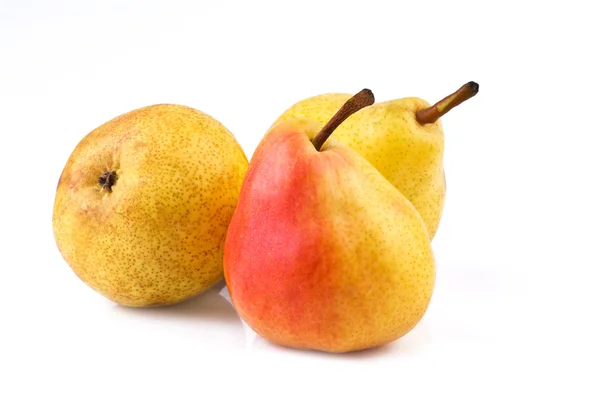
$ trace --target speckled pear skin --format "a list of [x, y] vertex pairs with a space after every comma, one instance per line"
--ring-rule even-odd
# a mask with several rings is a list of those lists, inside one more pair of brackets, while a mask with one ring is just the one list
[[392, 342], [409, 332], [424, 316], [433, 292], [435, 277], [435, 263], [425, 225], [413, 205], [368, 162], [355, 151], [335, 140], [336, 130], [319, 153], [310, 141], [323, 126], [313, 120], [288, 120], [273, 128], [262, 140], [252, 158], [227, 236], [224, 259], [225, 277], [233, 303], [238, 313], [255, 331], [268, 340], [284, 346], [340, 353], [376, 347]]
[[[248, 164], [246, 156], [231, 132], [209, 115], [188, 107], [170, 104], [159, 104], [138, 109], [119, 116], [87, 134], [78, 144], [70, 156], [59, 179], [53, 211], [52, 223], [54, 235], [60, 253], [78, 277], [95, 290], [114, 302], [131, 307], [163, 306], [177, 303], [199, 294], [223, 278], [222, 258], [225, 235], [238, 200], [240, 189]], [[97, 181], [106, 172], [115, 172], [115, 184], [108, 190]]]
[[[370, 162], [399, 190], [408, 198], [419, 212], [427, 226], [430, 239], [433, 240], [441, 220], [446, 194], [446, 183], [443, 165], [444, 137], [440, 120], [430, 124], [422, 125], [416, 121], [415, 112], [431, 105], [419, 98], [410, 97], [375, 104], [359, 111], [350, 117], [336, 129], [335, 139], [349, 146], [361, 154]], [[295, 118], [311, 118], [323, 124], [327, 122], [352, 95], [340, 93], [330, 93], [307, 98], [293, 105], [278, 118], [273, 125], [285, 120]]]

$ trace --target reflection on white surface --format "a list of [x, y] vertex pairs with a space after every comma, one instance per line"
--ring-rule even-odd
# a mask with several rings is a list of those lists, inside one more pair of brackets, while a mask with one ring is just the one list
[[220, 282], [205, 292], [193, 298], [178, 304], [170, 306], [150, 308], [132, 308], [115, 305], [113, 309], [122, 324], [134, 324], [138, 331], [148, 328], [155, 334], [161, 334], [161, 330], [169, 330], [165, 334], [188, 336], [199, 346], [204, 347], [243, 348], [246, 342], [244, 332], [246, 328], [229, 300], [219, 294], [225, 283]]
[[[240, 320], [244, 330], [246, 348], [252, 348], [252, 345], [256, 338], [259, 337], [252, 329], [242, 318], [238, 316], [239, 320]], [[226, 285], [225, 284], [219, 292], [219, 295], [223, 297], [233, 307], [232, 301]]]

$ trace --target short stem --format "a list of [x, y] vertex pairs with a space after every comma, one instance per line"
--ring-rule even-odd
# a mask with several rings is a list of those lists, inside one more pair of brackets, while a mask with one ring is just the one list
[[470, 81], [457, 90], [457, 91], [441, 100], [432, 106], [416, 112], [416, 120], [422, 125], [436, 122], [439, 118], [458, 105], [474, 96], [478, 93], [479, 86], [476, 82]]
[[325, 142], [337, 127], [353, 114], [365, 107], [372, 105], [375, 101], [372, 91], [368, 89], [363, 89], [348, 100], [346, 102], [313, 139], [312, 142], [316, 149], [320, 151]]

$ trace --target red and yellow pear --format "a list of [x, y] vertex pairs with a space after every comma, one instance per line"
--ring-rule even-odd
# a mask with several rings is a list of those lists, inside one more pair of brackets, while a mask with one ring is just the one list
[[412, 330], [423, 317], [432, 297], [435, 278], [435, 262], [425, 224], [412, 204], [366, 160], [353, 149], [329, 137], [348, 116], [375, 101], [372, 93], [365, 89], [347, 101], [326, 125], [309, 119], [290, 119], [272, 127], [264, 137], [253, 155], [227, 235], [224, 256], [224, 273], [233, 304], [240, 315], [252, 329], [271, 342], [290, 347], [339, 353], [377, 347], [396, 340]]

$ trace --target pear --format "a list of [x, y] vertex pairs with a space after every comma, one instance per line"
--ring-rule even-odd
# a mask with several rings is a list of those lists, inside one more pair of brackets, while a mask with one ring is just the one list
[[435, 263], [426, 227], [414, 206], [363, 157], [346, 145], [328, 137], [347, 116], [374, 101], [372, 93], [365, 89], [345, 103], [338, 113], [325, 126], [310, 119], [289, 119], [275, 126], [263, 137], [252, 158], [226, 238], [224, 257], [224, 273], [234, 307], [251, 328], [271, 342], [288, 347], [338, 353], [368, 349], [389, 343], [408, 333], [423, 317], [432, 296], [435, 277]]
[[76, 146], [63, 169], [56, 191], [52, 220], [55, 241], [63, 258], [81, 280], [108, 299], [125, 306], [138, 307], [160, 306], [178, 303], [202, 292], [223, 278], [222, 256], [226, 231], [237, 203], [248, 160], [232, 133], [218, 121], [201, 111], [175, 104], [158, 104], [130, 111], [103, 124], [86, 135]]
[[[431, 240], [435, 237], [442, 216], [446, 193], [446, 180], [443, 166], [444, 138], [440, 117], [478, 92], [479, 86], [476, 82], [469, 82], [452, 94], [432, 106], [423, 99], [412, 97], [403, 98], [378, 103], [359, 111], [342, 124], [336, 131], [336, 139], [357, 151], [369, 161], [399, 190], [410, 200], [419, 212], [425, 223]], [[321, 123], [327, 122], [351, 95], [340, 93], [327, 93], [301, 100], [287, 109], [276, 121], [273, 126], [287, 119], [302, 118], [314, 119]]]

